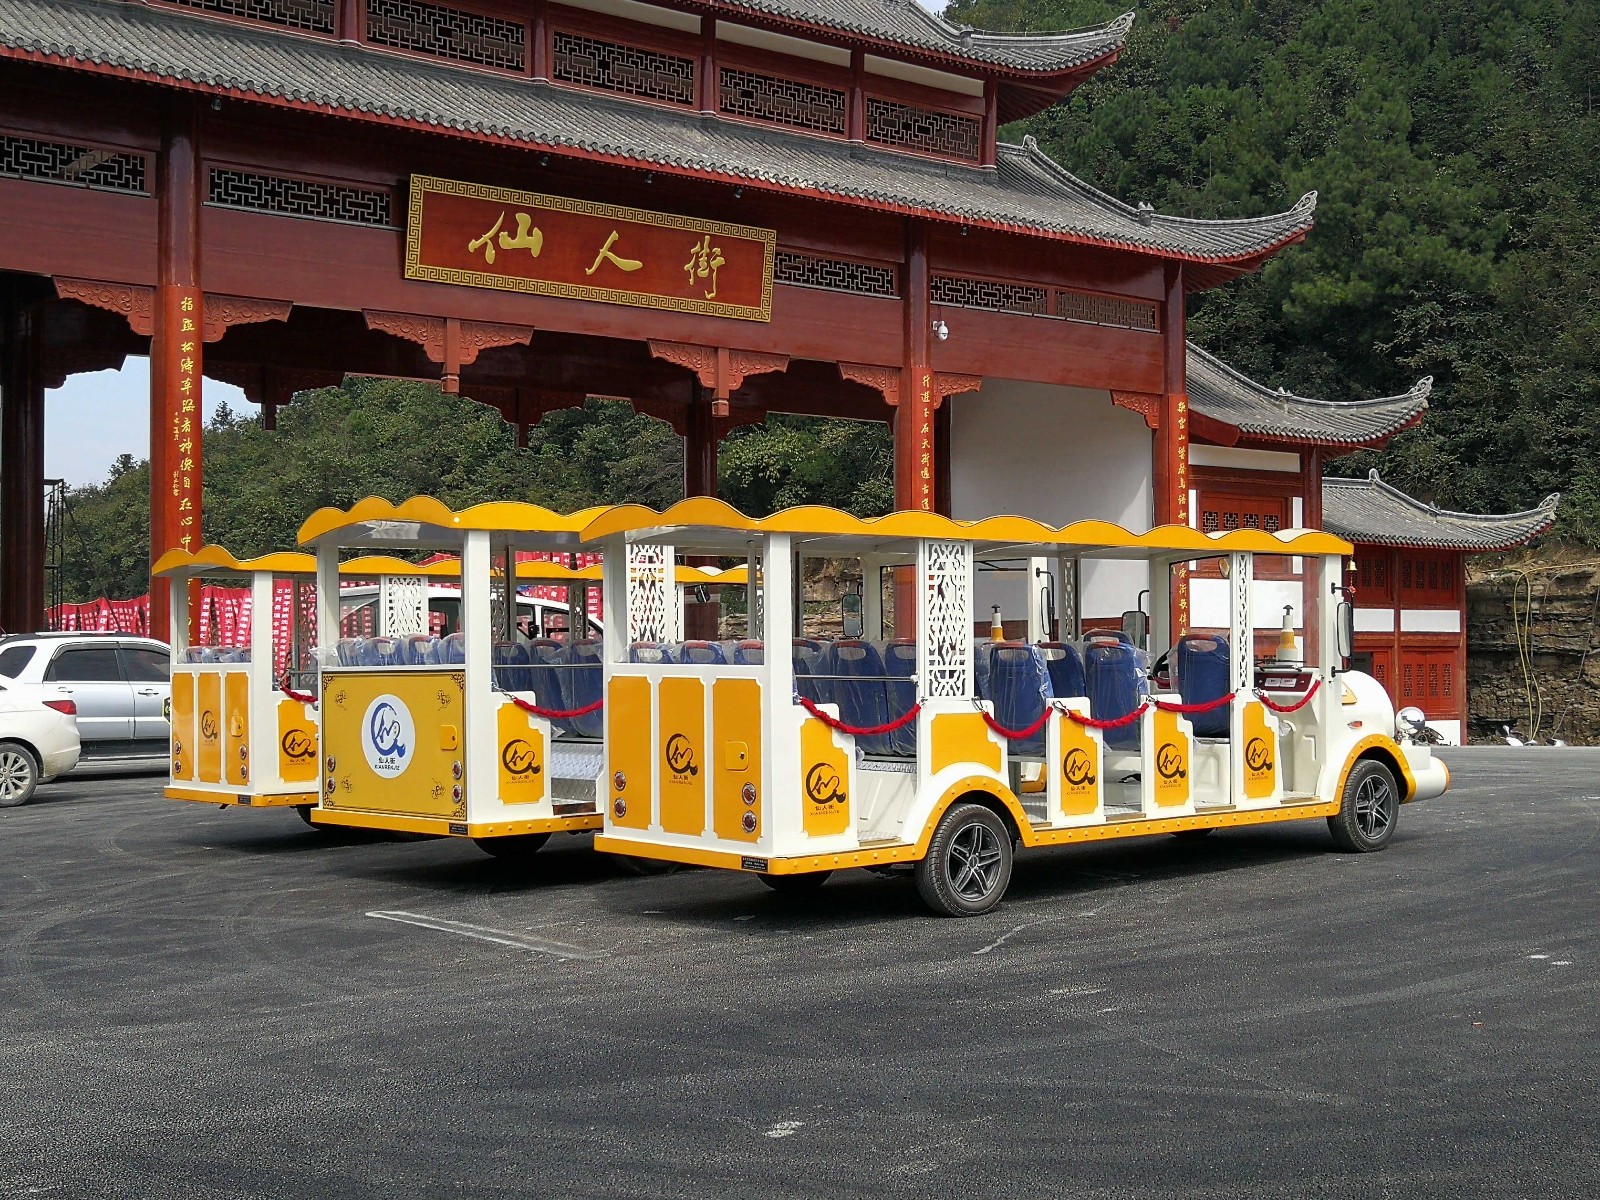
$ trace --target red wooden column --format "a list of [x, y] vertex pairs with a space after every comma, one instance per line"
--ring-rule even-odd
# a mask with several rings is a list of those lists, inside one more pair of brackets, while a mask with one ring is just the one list
[[[919, 222], [908, 220], [903, 285], [904, 307], [902, 371], [894, 420], [894, 482], [896, 510], [933, 511], [935, 498], [934, 415], [936, 397], [931, 359], [931, 289], [925, 230]], [[895, 572], [894, 636], [907, 639], [916, 635], [916, 586], [913, 571], [901, 568]]]
[[[1154, 435], [1154, 512], [1156, 524], [1189, 524], [1189, 419], [1186, 386], [1186, 322], [1183, 272], [1181, 264], [1168, 262], [1165, 273], [1165, 291], [1162, 309], [1163, 361], [1163, 387], [1161, 417]], [[1188, 630], [1190, 611], [1187, 567], [1173, 569], [1172, 628], [1174, 633]]]
[[[169, 548], [197, 549], [201, 543], [202, 447], [201, 385], [204, 299], [200, 286], [200, 238], [201, 186], [198, 141], [199, 109], [181, 104], [169, 112], [157, 161], [158, 215], [158, 277], [153, 316], [150, 419], [151, 505], [150, 542], [152, 563]], [[152, 579], [150, 632], [161, 639], [168, 635], [170, 604], [167, 581]]]
[[35, 632], [45, 628], [44, 397], [38, 309], [27, 306], [18, 295], [0, 301], [1, 338], [0, 351], [0, 549], [6, 568], [0, 572], [0, 631]]
[[[691, 385], [691, 396], [685, 412], [684, 437], [684, 497], [717, 496], [718, 419], [713, 415], [713, 399], [706, 388], [696, 382]], [[699, 603], [689, 599], [684, 608], [684, 635], [686, 639], [714, 640], [717, 636], [719, 605], [715, 603]], [[690, 560], [691, 565], [713, 565], [714, 559], [697, 557]]]

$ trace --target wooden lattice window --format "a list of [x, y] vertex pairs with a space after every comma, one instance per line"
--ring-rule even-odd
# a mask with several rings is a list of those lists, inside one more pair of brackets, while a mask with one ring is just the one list
[[0, 134], [0, 177], [148, 196], [150, 172], [148, 158], [142, 154], [93, 148], [69, 143], [4, 134]]
[[366, 0], [367, 40], [375, 44], [437, 56], [443, 58], [513, 71], [523, 71], [526, 60], [526, 27], [521, 23], [456, 8], [413, 0]]
[[207, 203], [213, 206], [285, 216], [379, 227], [393, 227], [392, 196], [388, 190], [325, 183], [289, 177], [217, 167], [210, 170]]
[[1462, 709], [1457, 672], [1457, 650], [1453, 648], [1420, 649], [1401, 647], [1397, 686], [1390, 689], [1397, 707], [1414, 706], [1421, 709], [1430, 720], [1459, 719]]
[[1461, 597], [1462, 568], [1458, 553], [1449, 551], [1428, 551], [1400, 550], [1399, 555], [1399, 597], [1401, 605], [1412, 607], [1457, 607]]
[[688, 57], [601, 39], [558, 29], [552, 38], [552, 76], [558, 81], [650, 100], [687, 106], [695, 101], [695, 61]]
[[[1208, 533], [1252, 528], [1273, 534], [1291, 525], [1291, 500], [1288, 496], [1258, 495], [1240, 495], [1201, 490], [1196, 507], [1197, 522], [1201, 530]], [[1261, 556], [1255, 559], [1256, 576], [1281, 578], [1289, 575], [1292, 560], [1286, 556]], [[1221, 568], [1219, 562], [1213, 560], [1198, 565], [1195, 574], [1204, 577], [1219, 577]]]
[[846, 91], [734, 67], [722, 67], [719, 71], [719, 105], [722, 112], [729, 115], [765, 121], [819, 132], [843, 135], [846, 127]]
[[889, 266], [780, 250], [775, 254], [774, 281], [783, 284], [878, 297], [894, 298], [898, 295], [895, 271]]
[[1378, 603], [1392, 603], [1394, 597], [1393, 582], [1391, 571], [1391, 552], [1383, 548], [1362, 546], [1357, 548], [1355, 557], [1356, 567], [1355, 583], [1357, 603], [1363, 607], [1371, 607]]
[[165, 2], [205, 12], [266, 23], [280, 27], [329, 34], [334, 31], [334, 0], [165, 0]]
[[980, 125], [976, 118], [869, 96], [866, 103], [866, 137], [868, 141], [899, 148], [973, 161], [979, 159]]

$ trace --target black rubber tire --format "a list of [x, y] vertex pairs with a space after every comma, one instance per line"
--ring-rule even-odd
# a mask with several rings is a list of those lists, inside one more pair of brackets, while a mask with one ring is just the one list
[[1398, 820], [1400, 794], [1392, 772], [1382, 763], [1372, 759], [1364, 759], [1357, 762], [1347, 777], [1339, 812], [1327, 820], [1334, 841], [1340, 849], [1354, 853], [1369, 853], [1383, 849], [1393, 837]]
[[778, 893], [789, 894], [810, 893], [820, 888], [832, 874], [831, 869], [813, 872], [794, 874], [778, 874], [758, 873], [758, 878], [769, 888]]
[[1182, 840], [1198, 840], [1216, 832], [1214, 826], [1196, 828], [1174, 831], [1172, 836]]
[[669, 861], [645, 858], [631, 855], [611, 854], [609, 856], [621, 870], [629, 874], [644, 877], [649, 877], [670, 874], [682, 869], [683, 864]]
[[918, 893], [931, 910], [942, 915], [959, 917], [978, 916], [999, 905], [1009, 884], [1012, 868], [1012, 834], [1004, 821], [989, 809], [974, 803], [956, 803], [946, 813], [933, 834], [926, 856], [916, 865], [915, 874]]
[[486, 853], [497, 858], [514, 861], [529, 858], [541, 848], [549, 839], [549, 833], [511, 835], [494, 837], [474, 838], [475, 844]]
[[28, 803], [34, 795], [40, 781], [40, 763], [26, 745], [15, 741], [0, 741], [0, 770], [4, 770], [3, 788], [0, 792], [0, 807], [16, 807]]
[[312, 817], [313, 805], [296, 805], [294, 807], [297, 814], [306, 825], [314, 829], [318, 829], [323, 828], [313, 821]]

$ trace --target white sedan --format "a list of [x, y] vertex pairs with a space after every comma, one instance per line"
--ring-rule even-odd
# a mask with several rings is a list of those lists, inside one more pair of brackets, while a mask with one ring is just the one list
[[10, 689], [0, 680], [0, 807], [11, 807], [27, 803], [38, 785], [71, 770], [78, 762], [81, 749], [74, 701], [67, 699], [37, 700]]

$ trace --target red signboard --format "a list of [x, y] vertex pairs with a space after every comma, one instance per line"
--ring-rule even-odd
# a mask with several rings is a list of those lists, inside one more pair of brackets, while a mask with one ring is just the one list
[[405, 274], [407, 278], [760, 321], [770, 321], [775, 238], [772, 230], [417, 175], [412, 177], [407, 225]]

